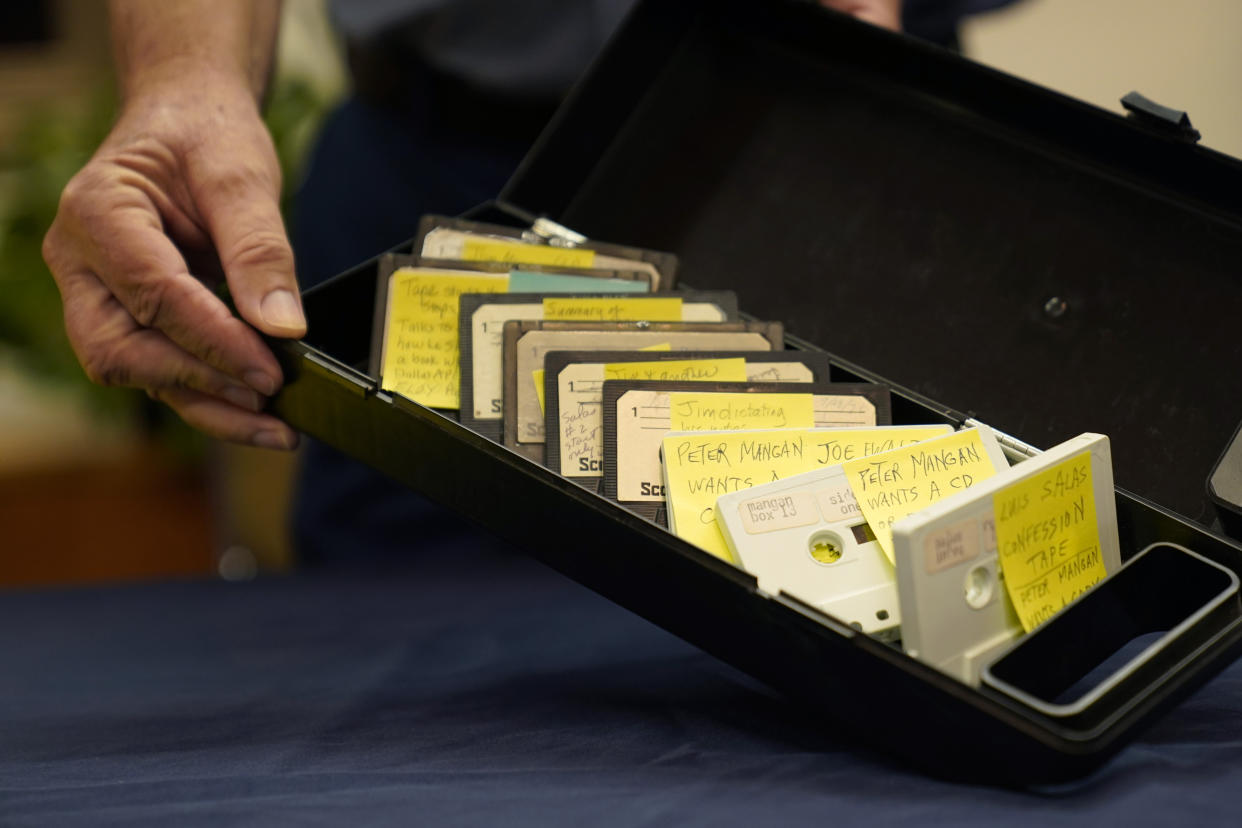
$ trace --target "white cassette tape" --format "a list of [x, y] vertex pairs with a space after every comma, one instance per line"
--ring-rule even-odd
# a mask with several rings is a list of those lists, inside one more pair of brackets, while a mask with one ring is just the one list
[[[1005, 492], [1021, 493], [1039, 476], [1054, 472], [1060, 466], [1069, 468], [1068, 474], [1090, 481], [1089, 488], [1099, 542], [1097, 552], [1107, 573], [1118, 571], [1120, 560], [1109, 439], [1103, 435], [1083, 434], [894, 523], [893, 540], [902, 627], [902, 645], [907, 653], [971, 685], [978, 685], [981, 669], [1004, 653], [1024, 633], [1019, 615], [1007, 593], [998, 547], [996, 503], [1005, 503]], [[1050, 540], [1059, 544], [1056, 519], [1045, 519], [1033, 524], [1031, 555], [1042, 555]], [[1078, 566], [1071, 557], [1063, 564], [1055, 560], [1050, 565], [1069, 567], [1072, 574]]]
[[864, 632], [887, 640], [898, 637], [900, 620], [894, 569], [867, 525], [841, 466], [831, 466], [719, 497], [716, 508], [720, 529], [736, 560], [758, 579], [760, 588], [771, 593], [786, 592]]

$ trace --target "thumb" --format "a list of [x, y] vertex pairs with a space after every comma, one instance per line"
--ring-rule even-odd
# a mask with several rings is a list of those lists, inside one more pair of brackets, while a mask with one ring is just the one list
[[234, 154], [229, 168], [211, 175], [196, 199], [199, 212], [213, 241], [234, 302], [241, 317], [269, 336], [300, 338], [306, 334], [306, 324], [294, 270], [294, 258], [278, 206], [279, 178], [263, 172], [263, 165], [246, 164]]

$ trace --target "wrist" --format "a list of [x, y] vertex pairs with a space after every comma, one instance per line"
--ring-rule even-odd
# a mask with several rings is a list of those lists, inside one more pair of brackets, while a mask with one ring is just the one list
[[245, 75], [226, 67], [221, 67], [184, 57], [176, 57], [148, 64], [139, 71], [132, 72], [121, 84], [121, 112], [173, 108], [186, 110], [186, 117], [200, 119], [204, 116], [234, 118], [251, 116], [260, 117], [260, 105]]
[[262, 96], [270, 71], [279, 17], [279, 0], [234, 0], [224, 3], [212, 0], [111, 0], [110, 17], [117, 75], [123, 101], [145, 93], [151, 86], [164, 87], [176, 83], [189, 84], [204, 79], [230, 86], [241, 85], [256, 102]]
[[246, 74], [233, 66], [222, 65], [191, 56], [173, 56], [147, 62], [131, 69], [118, 79], [122, 107], [157, 100], [171, 100], [204, 103], [217, 98], [240, 102], [244, 101], [257, 111], [258, 100]]

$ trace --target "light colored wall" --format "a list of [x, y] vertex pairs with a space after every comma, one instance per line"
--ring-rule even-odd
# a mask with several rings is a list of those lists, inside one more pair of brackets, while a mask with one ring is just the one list
[[110, 84], [110, 48], [107, 38], [106, 4], [92, 0], [54, 0], [53, 7], [58, 28], [56, 39], [44, 44], [0, 49], [0, 142], [7, 142], [31, 106], [55, 102], [64, 109], [75, 112], [102, 86]]
[[1189, 112], [1193, 125], [1203, 133], [1202, 144], [1242, 158], [1242, 0], [1022, 0], [1012, 7], [974, 18], [962, 28], [963, 50], [978, 61], [1120, 113], [1119, 98], [1134, 89], [1159, 103]]

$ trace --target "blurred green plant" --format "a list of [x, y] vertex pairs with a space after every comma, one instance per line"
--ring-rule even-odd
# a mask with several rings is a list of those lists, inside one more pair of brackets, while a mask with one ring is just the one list
[[[62, 382], [85, 380], [64, 336], [58, 291], [41, 257], [41, 241], [55, 214], [61, 190], [67, 181], [85, 162], [106, 133], [113, 117], [114, 99], [109, 91], [100, 91], [84, 110], [70, 114], [45, 103], [31, 108], [18, 127], [14, 139], [0, 153], [0, 287], [4, 298], [0, 305], [0, 344], [16, 354], [24, 365], [39, 376]], [[100, 407], [115, 407], [117, 394], [99, 395]]]
[[[55, 215], [61, 191], [106, 135], [115, 116], [116, 98], [110, 87], [100, 87], [82, 108], [69, 108], [44, 102], [27, 110], [12, 140], [0, 153], [0, 350], [15, 358], [25, 372], [40, 381], [75, 387], [98, 416], [127, 421], [183, 454], [200, 452], [204, 442], [167, 409], [153, 403], [140, 391], [96, 387], [87, 380], [66, 338], [58, 290], [42, 259], [41, 242]], [[304, 157], [315, 130], [331, 102], [298, 78], [278, 78], [269, 94], [264, 116], [275, 141], [285, 183], [282, 205], [288, 219], [291, 192], [299, 178]]]

